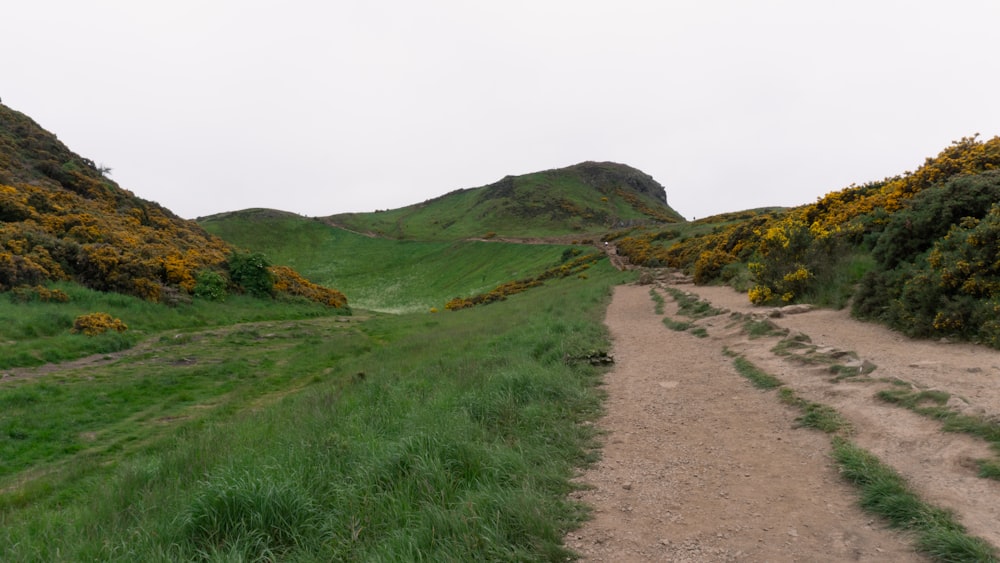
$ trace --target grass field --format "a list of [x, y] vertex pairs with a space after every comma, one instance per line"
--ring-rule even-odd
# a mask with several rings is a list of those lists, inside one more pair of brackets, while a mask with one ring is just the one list
[[598, 416], [597, 370], [582, 358], [609, 345], [601, 320], [612, 286], [626, 278], [603, 261], [584, 278], [565, 278], [491, 305], [453, 312], [388, 315], [359, 312], [350, 317], [325, 316], [317, 307], [264, 302], [259, 309], [234, 300], [218, 306], [196, 303], [186, 314], [167, 312], [161, 318], [124, 298], [91, 296], [83, 308], [113, 309], [143, 331], [129, 352], [38, 377], [8, 379], [0, 383], [0, 561], [110, 561], [563, 560], [562, 534], [582, 518], [583, 507], [566, 502], [573, 468], [590, 459], [594, 431], [578, 423]]

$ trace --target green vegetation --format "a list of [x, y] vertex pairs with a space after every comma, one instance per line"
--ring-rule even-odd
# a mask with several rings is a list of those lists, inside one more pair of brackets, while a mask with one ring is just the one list
[[[802, 427], [813, 428], [832, 435], [833, 454], [842, 475], [859, 489], [861, 507], [867, 511], [885, 519], [894, 527], [914, 532], [917, 536], [917, 549], [938, 561], [954, 562], [965, 561], [995, 562], [998, 558], [995, 550], [988, 542], [966, 533], [965, 528], [955, 520], [950, 512], [933, 506], [920, 499], [901, 476], [875, 456], [848, 440], [845, 436], [851, 432], [851, 426], [836, 410], [831, 407], [803, 399], [775, 378], [738, 355], [734, 361], [738, 371], [758, 387], [765, 389], [779, 388], [779, 397], [782, 402], [800, 409], [803, 414], [795, 420]], [[991, 463], [987, 464], [992, 471], [997, 465]]]
[[996, 561], [996, 553], [990, 545], [981, 539], [967, 535], [964, 528], [956, 522], [950, 513], [922, 502], [908, 486], [904, 479], [870, 453], [845, 439], [834, 438], [834, 456], [844, 477], [859, 487], [861, 494], [861, 504], [864, 509], [889, 521], [893, 526], [915, 532], [918, 536], [917, 546], [919, 550], [940, 561]]
[[875, 266], [863, 279], [853, 310], [857, 315], [882, 321], [903, 333], [913, 336], [952, 335], [971, 340], [980, 340], [994, 347], [1000, 347], [1000, 267], [997, 260], [1000, 232], [1000, 172], [989, 171], [973, 176], [960, 176], [922, 191], [911, 199], [908, 205], [888, 218], [885, 228], [872, 249]]
[[[288, 268], [272, 273], [264, 272], [251, 281], [244, 257], [252, 254], [240, 253], [193, 222], [181, 219], [157, 204], [140, 199], [104, 176], [106, 170], [70, 151], [57, 138], [20, 113], [0, 105], [0, 292], [21, 290], [53, 282], [74, 281], [92, 289], [117, 292], [173, 306], [190, 302], [192, 294], [221, 300], [231, 282], [232, 289], [270, 298], [277, 292], [294, 295], [346, 310], [346, 300], [340, 292], [315, 285]], [[234, 280], [228, 268], [237, 267]], [[230, 281], [220, 284], [212, 276]]]
[[679, 332], [683, 332], [686, 331], [692, 327], [692, 323], [687, 321], [678, 321], [673, 319], [669, 317], [665, 317], [663, 320], [664, 325], [671, 330]]
[[205, 229], [240, 247], [251, 248], [267, 257], [270, 262], [289, 265], [317, 283], [339, 289], [347, 295], [353, 308], [399, 313], [427, 311], [433, 307], [442, 310], [447, 302], [456, 297], [466, 297], [487, 292], [505, 283], [537, 275], [550, 268], [562, 265], [582, 247], [562, 245], [526, 245], [471, 241], [431, 242], [401, 241], [363, 236], [291, 214], [262, 210], [249, 210], [221, 215], [201, 220]]
[[651, 288], [649, 293], [654, 303], [654, 312], [657, 314], [664, 314], [665, 302], [663, 297], [655, 288]]
[[371, 213], [338, 215], [327, 218], [330, 223], [355, 231], [390, 238], [416, 240], [454, 240], [471, 238], [564, 236], [575, 233], [581, 236], [598, 236], [622, 223], [643, 223], [682, 222], [683, 218], [667, 205], [664, 188], [640, 171], [620, 164], [587, 162], [561, 169], [507, 177], [493, 184], [479, 188], [459, 190], [422, 203], [394, 210]]
[[[162, 333], [138, 349], [95, 370], [82, 368], [49, 378], [19, 380], [0, 387], [4, 470], [0, 482], [0, 559], [13, 561], [66, 559], [107, 561], [221, 559], [342, 560], [564, 560], [561, 535], [583, 517], [583, 507], [565, 501], [574, 467], [591, 459], [593, 427], [578, 424], [599, 414], [598, 368], [572, 360], [608, 346], [601, 320], [612, 285], [625, 279], [605, 263], [593, 268], [587, 280], [563, 279], [491, 306], [449, 313], [380, 316], [367, 320], [325, 316]], [[204, 307], [235, 307], [236, 298]]]
[[721, 314], [720, 310], [713, 307], [710, 302], [701, 299], [696, 295], [684, 292], [676, 288], [668, 287], [664, 290], [666, 290], [678, 304], [678, 313], [693, 319], [697, 319], [715, 316]]
[[784, 384], [778, 379], [764, 371], [742, 356], [737, 356], [734, 360], [734, 365], [738, 372], [752, 383], [756, 387], [762, 389], [772, 389], [780, 387]]
[[798, 408], [803, 414], [796, 419], [801, 427], [816, 429], [829, 434], [849, 433], [851, 426], [834, 408], [818, 403], [806, 400], [796, 395], [794, 391], [787, 387], [780, 387], [779, 392], [780, 400], [784, 403]]
[[[70, 360], [91, 354], [104, 354], [124, 350], [157, 333], [167, 330], [189, 331], [208, 327], [266, 320], [303, 318], [325, 316], [337, 311], [317, 308], [314, 303], [288, 298], [273, 300], [260, 300], [235, 294], [222, 302], [210, 302], [201, 299], [171, 307], [120, 294], [98, 292], [65, 282], [55, 286], [67, 295], [68, 302], [38, 301], [25, 301], [0, 294], [0, 369], [39, 365]], [[91, 337], [71, 333], [76, 317], [102, 311], [128, 326], [127, 332], [112, 331]]]
[[788, 335], [788, 329], [784, 329], [779, 327], [773, 322], [766, 319], [746, 319], [743, 324], [743, 330], [751, 339], [767, 337], [782, 336]]
[[619, 252], [638, 265], [679, 267], [692, 275], [696, 284], [726, 283], [748, 291], [749, 300], [760, 305], [805, 301], [839, 308], [851, 303], [854, 315], [882, 322], [909, 335], [921, 337], [953, 337], [1000, 347], [1000, 210], [995, 204], [1000, 196], [1000, 137], [982, 141], [974, 137], [960, 139], [911, 173], [833, 192], [811, 204], [789, 209], [763, 209], [709, 218], [690, 224], [640, 229], [613, 234]]

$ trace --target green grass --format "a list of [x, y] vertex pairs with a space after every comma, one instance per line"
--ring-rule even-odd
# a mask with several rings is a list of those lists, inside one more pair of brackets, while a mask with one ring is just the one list
[[754, 320], [750, 319], [745, 321], [743, 327], [745, 333], [752, 339], [766, 337], [785, 336], [789, 333], [788, 329], [782, 329], [772, 322], [768, 320]]
[[873, 455], [847, 440], [834, 437], [834, 457], [844, 477], [859, 488], [861, 506], [869, 512], [884, 518], [895, 527], [911, 531], [917, 535], [917, 548], [937, 561], [997, 561], [994, 548], [980, 538], [969, 536], [949, 512], [923, 502], [909, 487], [903, 478]]
[[737, 356], [734, 360], [734, 365], [738, 372], [752, 383], [756, 387], [762, 389], [773, 389], [782, 386], [782, 382], [775, 377], [767, 373], [742, 356]]
[[664, 317], [663, 320], [664, 325], [671, 330], [675, 331], [680, 332], [686, 331], [692, 327], [692, 323], [687, 321], [678, 321], [673, 319], [669, 317]]
[[441, 309], [453, 297], [465, 297], [486, 292], [503, 283], [534, 276], [565, 261], [566, 252], [577, 247], [562, 245], [536, 245], [467, 241], [442, 241], [422, 242], [370, 237], [331, 227], [321, 222], [293, 215], [256, 210], [229, 214], [201, 222], [207, 230], [233, 244], [263, 253], [275, 264], [291, 266], [313, 282], [340, 290], [346, 295], [352, 308], [398, 313], [427, 311], [433, 308]]
[[699, 338], [708, 338], [709, 334], [706, 328], [702, 327], [692, 327], [689, 332], [693, 335]]
[[842, 309], [847, 306], [859, 283], [866, 273], [875, 267], [875, 261], [870, 252], [859, 249], [854, 249], [844, 256], [836, 257], [834, 263], [830, 265], [829, 270], [816, 278], [811, 286], [797, 301], [811, 303], [823, 307]]
[[[602, 320], [612, 285], [626, 278], [603, 263], [591, 269], [587, 280], [565, 279], [491, 305], [454, 312], [374, 317], [364, 321], [321, 318], [209, 330], [215, 338], [194, 331], [176, 339], [171, 333], [113, 365], [63, 378], [0, 387], [9, 408], [31, 408], [38, 425], [56, 425], [51, 441], [60, 446], [73, 433], [98, 437], [78, 451], [20, 453], [36, 464], [9, 471], [0, 489], [0, 561], [96, 560], [111, 561], [264, 560], [327, 561], [491, 560], [495, 561], [566, 560], [560, 538], [586, 515], [584, 507], [566, 500], [575, 468], [594, 460], [595, 428], [581, 423], [600, 414], [599, 369], [586, 362], [566, 361], [609, 346]], [[72, 398], [102, 400], [88, 409], [70, 404]], [[62, 430], [54, 420], [73, 416], [74, 407], [82, 414]], [[146, 385], [148, 398], [132, 390]]]
[[721, 314], [720, 310], [713, 307], [710, 302], [701, 299], [695, 295], [687, 293], [672, 287], [668, 287], [664, 289], [671, 295], [678, 305], [678, 313], [693, 319], [697, 319], [709, 317]]
[[802, 415], [795, 420], [801, 427], [813, 428], [829, 434], [845, 433], [850, 432], [850, 424], [832, 407], [803, 399], [795, 394], [793, 390], [787, 387], [782, 387], [779, 391], [780, 400], [784, 403], [796, 407], [802, 411]]
[[663, 297], [655, 288], [651, 288], [649, 293], [654, 303], [654, 312], [657, 314], [664, 314], [665, 302]]
[[[331, 313], [323, 306], [296, 300], [262, 300], [241, 296], [230, 296], [223, 302], [209, 302], [195, 298], [192, 303], [170, 307], [119, 294], [96, 292], [74, 284], [56, 284], [71, 297], [68, 303], [17, 302], [0, 293], [0, 369], [65, 361], [92, 354], [112, 353], [129, 348], [141, 339], [165, 330], [191, 330], [219, 325], [262, 320], [310, 318]], [[129, 328], [125, 333], [108, 333], [95, 337], [70, 333], [75, 317], [94, 312], [105, 312], [123, 321]]]

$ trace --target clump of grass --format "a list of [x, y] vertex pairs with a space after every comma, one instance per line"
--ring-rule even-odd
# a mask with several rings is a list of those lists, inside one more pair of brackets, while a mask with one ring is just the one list
[[968, 534], [949, 512], [923, 502], [909, 487], [903, 478], [872, 454], [843, 438], [834, 437], [834, 457], [840, 467], [841, 474], [860, 489], [862, 507], [867, 511], [884, 518], [894, 527], [912, 531], [917, 534], [917, 549], [941, 561], [996, 561], [996, 553], [993, 547], [983, 540]]
[[804, 413], [795, 420], [800, 427], [813, 428], [830, 434], [850, 431], [850, 424], [833, 407], [814, 402], [808, 401], [796, 395], [792, 389], [783, 386], [779, 391], [780, 400], [784, 403], [798, 408]]
[[707, 329], [700, 327], [695, 327], [691, 328], [689, 332], [693, 335], [700, 338], [705, 338], [709, 336]]
[[751, 381], [754, 386], [761, 389], [773, 389], [782, 386], [782, 382], [778, 379], [762, 370], [744, 357], [736, 357], [734, 360], [734, 365], [739, 373], [744, 377]]
[[950, 398], [950, 394], [946, 392], [938, 390], [929, 390], [915, 391], [908, 388], [906, 389], [895, 389], [880, 391], [877, 395], [878, 398], [884, 401], [902, 406], [912, 410], [925, 410], [920, 414], [938, 413], [938, 408], [927, 409], [926, 405], [930, 403], [937, 407], [943, 407]]
[[240, 551], [251, 559], [262, 559], [270, 555], [286, 552], [300, 542], [319, 526], [321, 517], [314, 500], [295, 479], [288, 478], [276, 480], [245, 472], [241, 474], [219, 476], [205, 482], [183, 517], [183, 534], [201, 550], [210, 550], [214, 546], [238, 543], [241, 539], [252, 538]]
[[685, 321], [679, 321], [672, 319], [669, 317], [665, 317], [662, 322], [670, 329], [678, 332], [682, 332], [687, 330], [692, 327], [692, 323]]
[[672, 287], [667, 287], [666, 290], [678, 304], [678, 312], [693, 319], [697, 319], [719, 315], [722, 311], [712, 306], [710, 302], [701, 299], [695, 295], [687, 293]]
[[784, 336], [789, 333], [788, 329], [783, 329], [779, 327], [771, 321], [765, 319], [759, 320], [751, 320], [744, 321], [743, 329], [750, 338], [754, 339], [763, 337]]
[[649, 293], [654, 303], [654, 310], [656, 314], [663, 314], [664, 312], [665, 301], [662, 296], [655, 288], [651, 288]]
[[996, 460], [978, 460], [977, 464], [978, 464], [979, 470], [978, 477], [987, 478], [995, 480], [1000, 480], [1000, 463]]

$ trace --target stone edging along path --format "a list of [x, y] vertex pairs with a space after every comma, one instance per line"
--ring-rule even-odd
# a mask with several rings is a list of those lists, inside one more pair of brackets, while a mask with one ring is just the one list
[[[605, 435], [601, 460], [578, 477], [586, 489], [571, 495], [593, 507], [593, 519], [566, 536], [566, 545], [590, 561], [926, 561], [915, 549], [913, 535], [889, 528], [885, 522], [858, 509], [858, 491], [842, 478], [832, 458], [830, 436], [795, 423], [802, 411], [779, 402], [775, 392], [756, 389], [734, 369], [732, 354], [743, 356], [806, 399], [833, 407], [852, 425], [851, 439], [900, 473], [923, 500], [949, 510], [970, 533], [1000, 546], [1000, 482], [978, 477], [976, 460], [996, 456], [984, 441], [963, 434], [943, 432], [940, 423], [875, 398], [891, 378], [917, 389], [942, 389], [961, 399], [954, 406], [983, 417], [1000, 417], [1000, 352], [971, 345], [913, 341], [878, 326], [855, 321], [844, 311], [814, 310], [772, 320], [778, 326], [807, 336], [816, 349], [851, 351], [872, 373], [838, 379], [824, 366], [795, 361], [771, 352], [780, 337], [750, 338], [731, 313], [764, 316], [744, 296], [726, 287], [681, 287], [727, 312], [697, 321], [708, 337], [668, 329], [655, 311], [649, 285], [618, 286], [606, 315], [616, 366], [605, 376], [606, 414], [598, 423]], [[680, 319], [671, 296], [660, 289], [668, 317]]]

